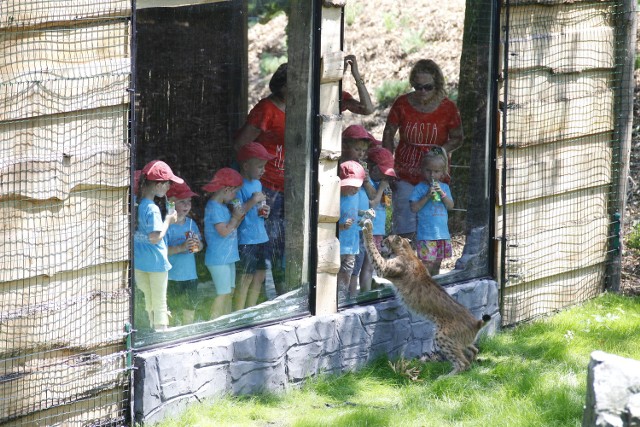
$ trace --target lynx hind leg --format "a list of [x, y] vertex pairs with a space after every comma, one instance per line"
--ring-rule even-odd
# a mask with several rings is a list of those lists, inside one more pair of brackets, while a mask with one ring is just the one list
[[470, 362], [465, 354], [465, 349], [459, 345], [456, 341], [441, 332], [437, 332], [435, 341], [445, 358], [453, 364], [453, 370], [446, 376], [450, 376], [466, 370], [470, 367]]
[[467, 358], [468, 362], [471, 363], [474, 361], [477, 355], [479, 350], [478, 349], [475, 345], [471, 344], [464, 349], [464, 353]]

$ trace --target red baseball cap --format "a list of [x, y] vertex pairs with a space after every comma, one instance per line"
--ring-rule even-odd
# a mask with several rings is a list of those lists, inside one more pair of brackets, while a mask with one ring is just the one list
[[345, 161], [339, 165], [340, 187], [348, 186], [359, 187], [363, 184], [366, 174], [364, 169], [359, 162], [355, 161]]
[[188, 199], [195, 196], [198, 196], [198, 194], [192, 191], [186, 183], [180, 184], [173, 184], [167, 192], [166, 197], [170, 198], [174, 198], [179, 200]]
[[269, 153], [263, 145], [258, 142], [251, 142], [242, 146], [239, 150], [237, 154], [237, 161], [242, 162], [252, 158], [256, 158], [262, 160], [273, 160], [276, 156]]
[[243, 178], [241, 174], [235, 170], [227, 167], [228, 168], [223, 168], [217, 171], [211, 181], [202, 187], [203, 190], [207, 192], [214, 192], [219, 190], [225, 187], [240, 187], [243, 183]]
[[393, 168], [394, 166], [394, 158], [392, 153], [388, 149], [381, 147], [371, 147], [367, 152], [368, 160], [376, 164], [382, 173], [387, 176], [396, 177], [396, 174]]
[[147, 180], [156, 181], [171, 181], [180, 184], [184, 182], [184, 180], [174, 174], [169, 166], [165, 162], [158, 160], [153, 160], [146, 165], [142, 170], [142, 174], [145, 174]]
[[367, 140], [370, 144], [375, 145], [381, 145], [381, 142], [378, 140], [361, 125], [349, 125], [342, 133], [342, 139], [363, 140]]

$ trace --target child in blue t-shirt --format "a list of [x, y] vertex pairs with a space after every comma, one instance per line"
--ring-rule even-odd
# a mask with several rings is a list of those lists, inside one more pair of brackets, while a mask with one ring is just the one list
[[243, 178], [236, 170], [229, 168], [222, 168], [216, 172], [211, 181], [201, 188], [211, 194], [205, 207], [204, 226], [204, 231], [207, 247], [205, 255], [205, 264], [211, 275], [216, 291], [216, 295], [211, 310], [211, 319], [230, 313], [232, 306], [232, 299], [236, 278], [236, 263], [239, 259], [237, 229], [244, 217], [244, 211], [240, 203], [235, 203], [232, 212], [227, 205], [233, 201], [243, 182]]
[[447, 174], [447, 163], [446, 156], [439, 149], [434, 148], [424, 156], [421, 164], [424, 180], [415, 186], [409, 199], [411, 211], [417, 214], [417, 254], [427, 268], [432, 277], [439, 273], [442, 260], [452, 256], [452, 249], [448, 224], [448, 211], [454, 208], [454, 203], [449, 186], [441, 181]]
[[337, 279], [339, 296], [346, 298], [355, 296], [357, 289], [350, 289], [351, 276], [355, 265], [356, 256], [359, 252], [360, 241], [359, 234], [360, 228], [357, 224], [360, 199], [358, 194], [365, 178], [365, 172], [363, 167], [356, 161], [349, 160], [340, 164], [339, 171], [341, 192], [340, 203], [340, 217], [338, 223], [338, 236], [340, 244], [340, 253], [341, 263]]
[[[388, 149], [378, 146], [374, 146], [368, 150], [367, 155], [370, 181], [369, 182], [373, 195], [369, 203], [370, 208], [374, 209], [375, 216], [372, 220], [373, 228], [373, 239], [379, 251], [381, 248], [381, 243], [386, 233], [386, 222], [387, 214], [386, 210], [390, 203], [390, 198], [388, 194], [390, 191], [390, 182], [397, 177], [393, 168], [394, 164], [393, 154]], [[360, 289], [362, 292], [370, 290], [372, 281], [373, 271], [373, 266], [367, 256], [365, 256], [359, 279]]]
[[177, 222], [169, 226], [166, 237], [168, 247], [169, 261], [172, 266], [168, 274], [168, 299], [175, 318], [177, 314], [177, 307], [182, 308], [182, 325], [193, 323], [199, 299], [197, 289], [198, 285], [195, 254], [203, 248], [200, 231], [194, 220], [188, 216], [191, 210], [192, 197], [198, 196], [186, 183], [182, 184], [174, 184], [167, 193], [167, 198], [174, 204], [177, 215]]
[[269, 239], [265, 226], [265, 218], [269, 216], [270, 208], [266, 203], [266, 196], [262, 191], [262, 186], [260, 179], [264, 173], [266, 162], [275, 158], [259, 142], [251, 142], [242, 146], [239, 150], [237, 156], [243, 179], [242, 189], [236, 194], [242, 204], [246, 215], [238, 229], [238, 238], [240, 261], [240, 278], [234, 294], [233, 309], [238, 310], [256, 305], [265, 279], [267, 266], [266, 261], [270, 256], [268, 244]]
[[169, 313], [166, 300], [168, 275], [171, 265], [168, 259], [168, 250], [164, 239], [170, 225], [177, 221], [177, 214], [175, 210], [167, 213], [163, 221], [159, 207], [154, 202], [154, 197], [165, 197], [172, 182], [179, 184], [184, 183], [182, 179], [173, 174], [170, 167], [162, 161], [155, 160], [148, 163], [141, 171], [137, 185], [137, 198], [138, 203], [134, 239], [134, 277], [136, 286], [143, 292], [145, 301], [145, 309], [148, 315], [151, 327], [156, 331], [163, 331], [167, 329], [169, 322]]

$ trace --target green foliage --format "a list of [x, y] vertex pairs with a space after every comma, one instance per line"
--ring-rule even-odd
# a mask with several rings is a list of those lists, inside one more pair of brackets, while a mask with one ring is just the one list
[[499, 427], [522, 426], [580, 426], [586, 389], [586, 373], [590, 352], [600, 350], [640, 360], [640, 349], [637, 345], [637, 332], [640, 327], [640, 297], [631, 298], [613, 294], [605, 294], [585, 304], [536, 322], [505, 330], [495, 336], [481, 339], [479, 357], [470, 370], [452, 377], [440, 377], [451, 369], [450, 362], [430, 362], [378, 359], [359, 371], [338, 376], [322, 375], [309, 380], [299, 389], [293, 389], [281, 395], [268, 394], [249, 397], [226, 397], [190, 406], [187, 412], [178, 419], [165, 420], [160, 426], [225, 426], [248, 425], [327, 426], [486, 426]]
[[424, 29], [418, 32], [408, 30], [403, 32], [403, 38], [401, 42], [401, 48], [404, 53], [409, 54], [422, 50], [425, 46], [426, 42], [423, 37], [424, 33]]
[[409, 89], [409, 83], [405, 81], [391, 80], [385, 80], [380, 87], [375, 89], [375, 94], [379, 105], [384, 108], [392, 104], [399, 95], [406, 93]]
[[387, 32], [391, 32], [397, 28], [397, 25], [395, 17], [388, 13], [385, 13], [384, 16], [383, 20], [384, 26], [387, 31]]
[[626, 243], [629, 248], [634, 248], [632, 249], [640, 250], [640, 223], [636, 224], [632, 231], [626, 236]]
[[265, 23], [267, 22], [280, 13], [289, 13], [289, 8], [290, 0], [255, 0], [253, 1], [249, 1], [247, 7], [249, 16], [251, 21]]
[[354, 24], [356, 17], [360, 15], [363, 11], [363, 4], [358, 2], [348, 2], [344, 9], [344, 21], [347, 26], [351, 26]]
[[287, 62], [288, 59], [286, 55], [282, 56], [275, 56], [269, 53], [264, 53], [260, 58], [259, 66], [260, 72], [263, 77], [272, 75], [277, 69], [281, 64]]
[[636, 56], [635, 60], [635, 64], [634, 69], [640, 69], [640, 56]]

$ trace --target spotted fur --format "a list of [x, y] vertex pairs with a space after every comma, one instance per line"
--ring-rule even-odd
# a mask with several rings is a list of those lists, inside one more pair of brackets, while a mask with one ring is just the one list
[[383, 243], [395, 256], [386, 260], [379, 252], [373, 240], [371, 220], [363, 222], [363, 234], [368, 255], [378, 275], [392, 281], [407, 307], [431, 320], [436, 326], [435, 341], [441, 352], [454, 366], [449, 376], [468, 369], [478, 353], [478, 349], [474, 344], [477, 334], [491, 317], [485, 314], [481, 320], [476, 319], [468, 309], [456, 301], [439, 285], [432, 279], [423, 263], [419, 259], [410, 244], [409, 240], [396, 235], [391, 235], [384, 239]]

